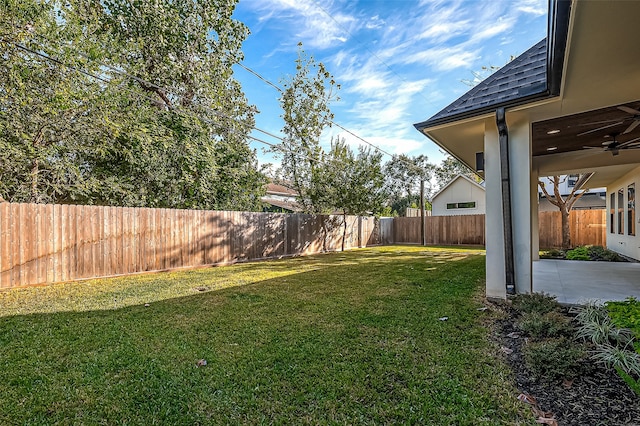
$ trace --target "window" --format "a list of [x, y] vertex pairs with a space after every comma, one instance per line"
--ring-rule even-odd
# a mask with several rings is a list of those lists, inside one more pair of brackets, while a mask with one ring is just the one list
[[568, 187], [571, 188], [575, 186], [579, 178], [579, 175], [577, 174], [572, 174], [568, 176]]
[[609, 220], [610, 224], [610, 232], [611, 234], [615, 233], [615, 203], [615, 193], [612, 192], [610, 195], [610, 216]]
[[627, 193], [627, 231], [628, 235], [635, 236], [635, 183], [628, 184]]
[[617, 217], [618, 229], [618, 234], [624, 234], [624, 217], [623, 219], [624, 211], [624, 190], [619, 188], [618, 192], [617, 203], [618, 219]]
[[447, 203], [447, 209], [458, 209], [475, 208], [476, 206], [476, 202], [462, 202], [460, 203]]

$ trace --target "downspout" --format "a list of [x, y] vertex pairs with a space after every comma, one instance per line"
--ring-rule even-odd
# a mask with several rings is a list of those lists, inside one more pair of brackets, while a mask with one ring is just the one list
[[506, 116], [504, 106], [496, 110], [496, 121], [498, 129], [500, 154], [503, 219], [505, 262], [506, 293], [510, 295], [515, 294], [515, 280], [514, 265], [512, 215], [510, 181], [510, 172], [508, 138], [508, 130], [506, 120]]

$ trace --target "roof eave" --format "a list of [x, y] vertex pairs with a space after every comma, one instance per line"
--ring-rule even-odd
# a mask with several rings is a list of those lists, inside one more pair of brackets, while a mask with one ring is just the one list
[[549, 0], [549, 14], [548, 23], [546, 84], [536, 87], [531, 87], [519, 97], [506, 101], [492, 104], [454, 115], [426, 121], [414, 124], [415, 128], [422, 133], [431, 128], [464, 120], [491, 113], [499, 108], [509, 108], [555, 97], [560, 95], [569, 28], [570, 15], [572, 0]]

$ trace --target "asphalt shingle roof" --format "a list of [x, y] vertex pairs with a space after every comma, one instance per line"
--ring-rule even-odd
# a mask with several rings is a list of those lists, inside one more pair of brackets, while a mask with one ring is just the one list
[[436, 125], [455, 121], [460, 118], [473, 116], [476, 111], [478, 116], [493, 107], [503, 106], [524, 98], [543, 93], [547, 91], [547, 44], [545, 38], [487, 78], [455, 101], [427, 120], [415, 125], [419, 130]]

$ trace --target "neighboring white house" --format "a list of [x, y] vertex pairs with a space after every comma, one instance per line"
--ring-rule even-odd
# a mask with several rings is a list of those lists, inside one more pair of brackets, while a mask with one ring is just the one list
[[[573, 210], [582, 210], [605, 209], [606, 205], [606, 187], [600, 187], [596, 188], [591, 188], [579, 199], [574, 203]], [[569, 195], [580, 177], [580, 174], [560, 175], [559, 191], [562, 197]], [[547, 211], [557, 211], [558, 207], [550, 203], [546, 198], [543, 192], [538, 188], [539, 203], [538, 207], [538, 211], [542, 212]], [[554, 190], [553, 185], [549, 177], [542, 177], [538, 179], [544, 184], [547, 191], [550, 195], [554, 195]]]
[[432, 216], [439, 216], [466, 215], [477, 214], [485, 214], [485, 188], [471, 179], [463, 175], [458, 175], [453, 179], [432, 197]]

